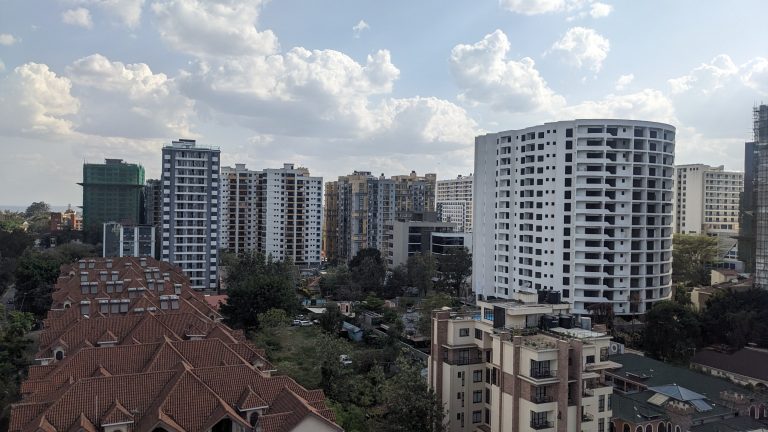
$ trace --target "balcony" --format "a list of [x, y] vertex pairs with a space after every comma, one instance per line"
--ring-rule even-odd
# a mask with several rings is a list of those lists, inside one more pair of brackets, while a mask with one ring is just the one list
[[554, 397], [550, 395], [545, 395], [535, 396], [536, 395], [532, 396], [530, 401], [535, 404], [541, 404], [553, 402], [555, 401]]
[[549, 421], [531, 421], [530, 423], [530, 427], [535, 430], [539, 430], [550, 429], [554, 427], [554, 426], [553, 422]]
[[534, 379], [546, 379], [555, 378], [557, 375], [557, 371], [552, 369], [532, 369], [530, 372], [530, 377]]
[[582, 422], [589, 422], [594, 421], [594, 416], [590, 414], [584, 413], [582, 413]]

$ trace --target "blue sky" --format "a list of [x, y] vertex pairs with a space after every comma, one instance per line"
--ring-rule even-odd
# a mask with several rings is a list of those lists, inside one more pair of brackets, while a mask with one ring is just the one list
[[298, 163], [329, 180], [357, 169], [392, 175], [410, 172], [437, 172], [440, 179], [471, 172], [473, 137], [480, 133], [528, 126], [546, 121], [594, 117], [622, 117], [669, 122], [678, 127], [677, 163], [701, 162], [743, 170], [743, 142], [751, 137], [751, 106], [768, 99], [768, 28], [762, 22], [768, 11], [765, 1], [459, 0], [448, 1], [302, 0], [62, 0], [50, 1], [0, 0], [0, 144], [4, 150], [0, 163], [0, 204], [22, 205], [35, 200], [77, 205], [81, 202], [80, 180], [82, 162], [116, 157], [143, 164], [149, 177], [158, 176], [161, 146], [178, 137], [196, 138], [203, 144], [221, 146], [225, 164], [244, 163], [254, 169], [280, 166], [284, 162]]

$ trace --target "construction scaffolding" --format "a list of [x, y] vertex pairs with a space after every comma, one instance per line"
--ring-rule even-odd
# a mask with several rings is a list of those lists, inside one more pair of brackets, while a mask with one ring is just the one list
[[755, 195], [754, 210], [755, 234], [755, 257], [754, 278], [756, 287], [768, 290], [768, 105], [761, 105], [753, 109], [754, 135], [756, 159], [756, 178], [754, 184]]

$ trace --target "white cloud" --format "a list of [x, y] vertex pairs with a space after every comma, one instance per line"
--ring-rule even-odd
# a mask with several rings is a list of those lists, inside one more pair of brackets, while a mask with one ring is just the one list
[[565, 12], [578, 12], [575, 16], [569, 17], [568, 20], [572, 20], [578, 18], [583, 18], [589, 15], [593, 18], [600, 18], [608, 16], [612, 11], [613, 7], [611, 5], [594, 0], [499, 0], [500, 7], [512, 12], [525, 15], [534, 15]]
[[191, 118], [194, 114], [192, 101], [181, 95], [174, 81], [162, 73], [154, 74], [146, 63], [126, 64], [111, 61], [102, 55], [95, 54], [76, 61], [67, 68], [67, 74], [74, 84], [73, 92], [82, 101], [77, 130], [82, 133], [101, 136], [143, 139], [148, 138], [166, 138], [170, 136], [192, 136], [191, 127]]
[[140, 24], [143, 6], [146, 0], [62, 0], [62, 1], [73, 5], [97, 7], [103, 13], [119, 23], [130, 28], [135, 28]]
[[27, 63], [14, 69], [13, 73], [6, 75], [0, 82], [0, 134], [8, 136], [52, 136], [68, 134], [72, 132], [72, 116], [78, 112], [79, 102], [70, 92], [72, 85], [69, 79], [57, 75], [44, 64]]
[[156, 17], [158, 30], [163, 40], [173, 49], [201, 57], [264, 55], [276, 53], [279, 47], [277, 38], [271, 30], [258, 31], [256, 27], [262, 0], [243, 2], [236, 0], [157, 0], [151, 7]]
[[4, 72], [6, 67], [5, 66], [5, 65], [1, 58], [0, 61], [0, 72]]
[[705, 63], [693, 69], [689, 74], [676, 78], [668, 80], [670, 86], [673, 94], [683, 93], [692, 89], [696, 88], [705, 94], [713, 92], [721, 88], [732, 78], [737, 76], [739, 72], [739, 68], [728, 55], [722, 54], [717, 56], [709, 63]]
[[652, 89], [645, 89], [635, 93], [624, 95], [616, 95], [610, 94], [599, 100], [587, 101], [566, 107], [558, 113], [560, 118], [625, 118], [664, 122], [674, 125], [678, 123], [673, 102], [665, 94], [658, 90]]
[[93, 24], [90, 12], [87, 8], [78, 7], [80, 8], [71, 9], [67, 10], [62, 13], [62, 22], [66, 24], [77, 26], [89, 29], [93, 27]]
[[353, 33], [355, 38], [359, 38], [361, 35], [363, 31], [367, 30], [371, 29], [370, 28], [369, 24], [365, 21], [361, 19], [356, 25], [352, 27]]
[[19, 42], [20, 40], [12, 35], [10, 34], [0, 34], [0, 45], [9, 46], [13, 45]]
[[585, 67], [595, 72], [599, 72], [603, 62], [607, 57], [610, 50], [610, 43], [608, 39], [602, 36], [592, 29], [581, 27], [573, 27], [568, 30], [564, 36], [553, 44], [550, 51], [560, 56], [567, 62], [579, 68]]
[[470, 103], [486, 103], [497, 109], [511, 112], [548, 111], [565, 104], [565, 100], [551, 89], [535, 67], [535, 62], [527, 57], [518, 61], [506, 59], [511, 46], [506, 34], [499, 29], [474, 44], [470, 45], [463, 44], [455, 46], [452, 50], [450, 60], [451, 70], [461, 91], [460, 100]]
[[630, 84], [634, 81], [634, 74], [629, 73], [631, 74], [625, 74], [620, 76], [617, 80], [615, 85], [615, 89], [618, 91], [622, 91], [623, 90]]
[[591, 4], [589, 13], [592, 18], [598, 18], [607, 17], [612, 11], [614, 6], [600, 2], [596, 2]]

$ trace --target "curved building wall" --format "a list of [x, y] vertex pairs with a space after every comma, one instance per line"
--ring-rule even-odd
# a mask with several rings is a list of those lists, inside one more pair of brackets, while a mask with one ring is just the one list
[[[549, 123], [529, 128], [485, 135], [476, 139], [475, 214], [493, 215], [491, 223], [475, 223], [475, 239], [493, 239], [491, 245], [475, 242], [475, 259], [493, 261], [473, 264], [476, 295], [510, 298], [517, 291], [558, 291], [564, 301], [572, 303], [574, 313], [589, 314], [589, 307], [599, 303], [609, 303], [617, 315], [642, 314], [654, 303], [670, 295], [671, 282], [672, 215], [675, 127], [666, 124], [631, 120], [577, 120]], [[495, 165], [480, 172], [477, 160], [487, 160], [495, 157]]]

